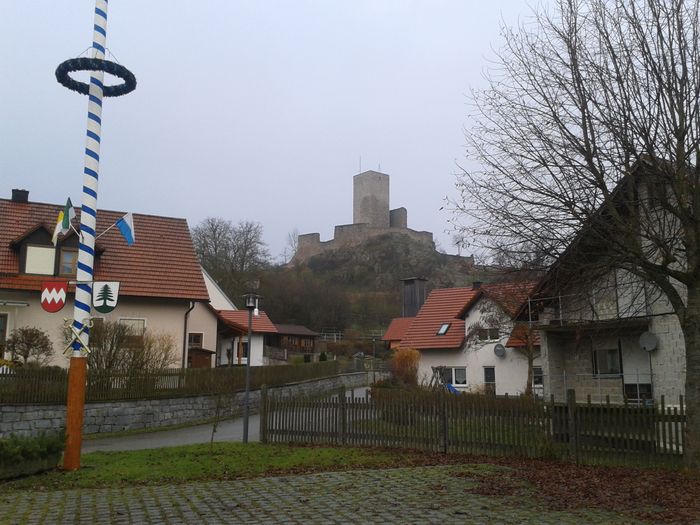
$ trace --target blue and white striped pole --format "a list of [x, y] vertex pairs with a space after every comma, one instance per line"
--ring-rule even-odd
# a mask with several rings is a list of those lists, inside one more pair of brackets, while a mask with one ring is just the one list
[[[89, 88], [86, 141], [80, 225], [80, 237], [77, 267], [73, 325], [78, 331], [88, 322], [91, 313], [95, 239], [100, 145], [104, 71], [99, 70], [91, 73]], [[92, 53], [93, 58], [105, 59], [106, 34], [108, 0], [96, 0], [95, 8]], [[85, 356], [81, 344], [76, 341], [73, 345], [73, 357]], [[81, 341], [85, 347], [89, 343], [89, 327], [81, 332]]]
[[[87, 371], [87, 361], [84, 351], [89, 341], [89, 319], [91, 313], [97, 202], [98, 181], [104, 70], [93, 71], [90, 77], [88, 111], [80, 228], [80, 235], [77, 267], [73, 325], [81, 340], [74, 341], [69, 371], [66, 413], [66, 443], [64, 453], [64, 470], [69, 471], [80, 469], [81, 451]], [[104, 60], [105, 55], [107, 12], [107, 0], [96, 0], [93, 37], [93, 58]]]

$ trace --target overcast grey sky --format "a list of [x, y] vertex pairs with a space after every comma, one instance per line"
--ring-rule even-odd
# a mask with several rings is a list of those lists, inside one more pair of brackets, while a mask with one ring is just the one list
[[[447, 212], [439, 210], [445, 196], [454, 194], [455, 163], [463, 159], [468, 90], [480, 86], [492, 47], [499, 47], [499, 20], [515, 21], [529, 12], [525, 0], [355, 0], [349, 1], [111, 0], [106, 45], [117, 60], [134, 72], [139, 83], [135, 93], [105, 100], [98, 207], [186, 218], [191, 227], [207, 216], [261, 222], [273, 257], [283, 252], [288, 231], [320, 232], [322, 240], [332, 237], [333, 225], [352, 223], [352, 176], [358, 173], [360, 155], [363, 169], [379, 169], [391, 176], [391, 207], [406, 206], [410, 228], [433, 231], [445, 251], [454, 252], [447, 229]], [[54, 70], [61, 61], [80, 55], [91, 43], [94, 0], [0, 0], [0, 175], [3, 198], [15, 187], [28, 188], [31, 200], [61, 203], [70, 195], [75, 203], [80, 203], [87, 98], [67, 90], [55, 81]]]

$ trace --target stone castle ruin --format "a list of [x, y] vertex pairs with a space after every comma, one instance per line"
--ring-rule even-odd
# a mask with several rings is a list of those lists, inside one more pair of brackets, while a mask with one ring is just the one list
[[299, 235], [294, 261], [303, 262], [315, 255], [339, 248], [357, 245], [372, 237], [389, 234], [398, 234], [407, 235], [417, 241], [422, 242], [434, 249], [433, 234], [429, 232], [412, 230], [407, 227], [407, 210], [403, 207], [391, 210], [389, 194], [389, 175], [375, 171], [370, 170], [353, 176], [353, 223], [345, 225], [336, 225], [334, 229], [334, 238], [327, 241], [320, 241], [320, 233], [311, 233]]

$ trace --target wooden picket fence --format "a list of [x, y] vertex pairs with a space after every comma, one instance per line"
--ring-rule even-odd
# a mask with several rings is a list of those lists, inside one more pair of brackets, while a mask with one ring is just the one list
[[[110, 371], [88, 370], [85, 401], [89, 403], [117, 400], [165, 398], [238, 392], [245, 389], [245, 366], [210, 369], [170, 369], [129, 373], [118, 373]], [[60, 369], [26, 369], [19, 368], [0, 373], [0, 404], [26, 404], [33, 403], [62, 404], [66, 403], [67, 383], [67, 371]], [[339, 373], [339, 363], [334, 361], [295, 365], [273, 366], [251, 366], [251, 389], [258, 389], [263, 385], [276, 386], [308, 380], [334, 376]]]
[[580, 463], [664, 466], [676, 467], [680, 464], [683, 448], [684, 407], [682, 398], [678, 406], [667, 407], [663, 399], [658, 406], [639, 406], [583, 403], [577, 405], [574, 392], [570, 390], [567, 404], [524, 397], [501, 397], [471, 394], [452, 395], [446, 392], [374, 390], [373, 395], [360, 398], [346, 396], [343, 390], [328, 399], [271, 396], [264, 387], [261, 404], [260, 433], [262, 442], [285, 443], [309, 443], [402, 448], [435, 452], [565, 459]]

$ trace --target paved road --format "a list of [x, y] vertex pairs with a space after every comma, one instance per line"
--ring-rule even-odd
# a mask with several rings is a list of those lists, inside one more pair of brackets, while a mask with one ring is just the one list
[[[83, 441], [82, 453], [87, 453], [101, 451], [124, 451], [177, 446], [191, 444], [206, 443], [210, 442], [213, 424], [200, 425], [172, 430], [167, 430], [93, 439]], [[243, 417], [220, 422], [214, 437], [215, 442], [224, 441], [242, 441], [243, 431]], [[249, 441], [254, 442], [259, 441], [259, 414], [252, 414], [249, 421]]]
[[543, 525], [636, 523], [631, 519], [600, 510], [550, 511], [540, 508], [528, 498], [475, 495], [468, 490], [479, 482], [458, 466], [439, 466], [329, 473], [249, 479], [221, 482], [202, 482], [177, 485], [33, 492], [15, 491], [0, 494], [0, 524], [73, 524], [77, 523], [122, 524], [377, 524], [395, 525], [416, 524], [514, 524], [529, 523]]
[[[171, 430], [167, 430], [85, 440], [82, 445], [82, 453], [87, 453], [101, 451], [120, 451], [135, 450], [176, 446], [209, 442], [211, 438], [212, 423]], [[236, 418], [220, 422], [214, 440], [215, 442], [228, 441], [242, 441], [243, 431], [243, 418]], [[254, 442], [259, 441], [259, 414], [252, 414], [249, 421], [249, 441]], [[356, 388], [352, 393], [356, 396], [364, 396], [368, 387]]]

